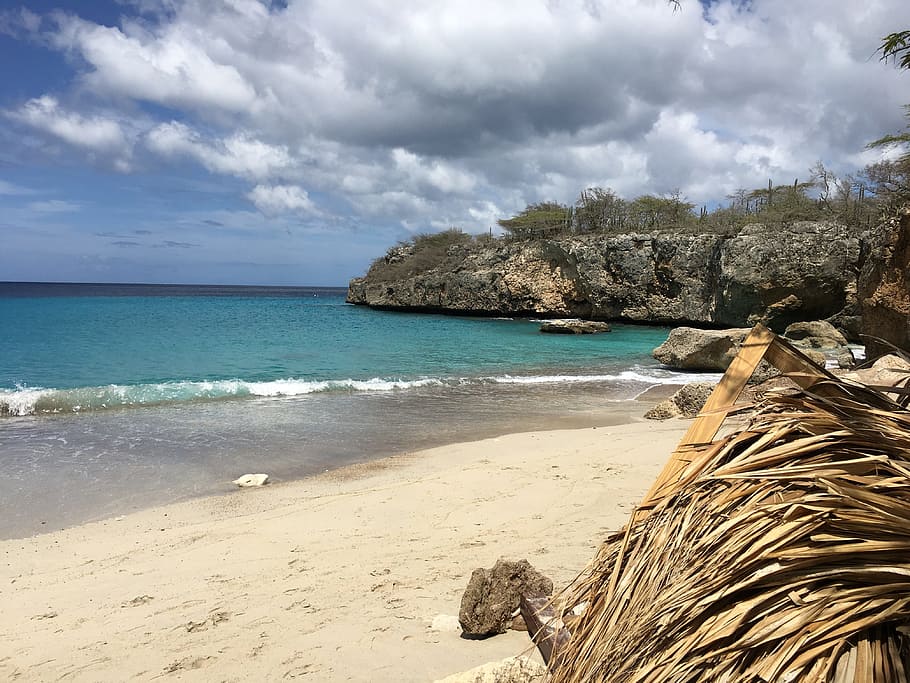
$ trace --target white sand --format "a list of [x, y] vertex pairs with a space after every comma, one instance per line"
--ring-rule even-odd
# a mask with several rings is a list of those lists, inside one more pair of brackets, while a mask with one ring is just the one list
[[22, 681], [125, 681], [129, 680], [258, 681], [304, 678], [314, 681], [429, 681], [529, 649], [527, 633], [511, 632], [482, 641], [464, 640], [455, 632], [432, 632], [428, 625], [437, 614], [457, 616], [461, 595], [474, 568], [491, 567], [497, 558], [526, 559], [562, 587], [583, 568], [606, 533], [618, 529], [654, 479], [686, 429], [687, 422], [672, 420], [579, 430], [526, 433], [441, 448], [351, 468], [317, 478], [167, 506], [26, 539], [0, 542], [0, 679]]

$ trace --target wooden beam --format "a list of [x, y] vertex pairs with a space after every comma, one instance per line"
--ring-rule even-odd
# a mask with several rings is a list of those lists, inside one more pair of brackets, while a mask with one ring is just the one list
[[766, 360], [803, 389], [808, 389], [822, 379], [835, 379], [830, 373], [814, 364], [807, 356], [779, 337], [762, 324], [756, 324], [743, 342], [737, 355], [731, 363], [658, 477], [640, 504], [632, 520], [638, 521], [662, 498], [664, 489], [675, 484], [690, 465], [703, 457], [750, 379], [762, 360]]

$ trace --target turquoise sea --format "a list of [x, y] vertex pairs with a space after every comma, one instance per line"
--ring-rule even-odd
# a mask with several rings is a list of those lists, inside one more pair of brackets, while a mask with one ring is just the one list
[[610, 423], [623, 414], [641, 414], [633, 399], [653, 385], [688, 381], [686, 376], [661, 368], [649, 354], [669, 334], [666, 328], [616, 325], [610, 334], [590, 336], [542, 335], [537, 321], [467, 318], [377, 311], [345, 304], [343, 289], [190, 286], [0, 283], [0, 537], [24, 535], [187, 497], [231, 490], [230, 480], [248, 472], [266, 472], [277, 482], [399, 452], [513, 431]]

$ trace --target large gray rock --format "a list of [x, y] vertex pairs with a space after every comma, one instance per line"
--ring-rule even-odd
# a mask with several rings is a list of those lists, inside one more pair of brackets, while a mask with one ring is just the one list
[[855, 367], [856, 363], [856, 359], [852, 351], [849, 347], [844, 347], [838, 351], [835, 358], [837, 364], [840, 369], [851, 369]]
[[798, 223], [783, 227], [747, 226], [735, 236], [628, 233], [617, 235], [590, 234], [529, 241], [494, 240], [485, 246], [463, 245], [447, 250], [442, 259], [423, 264], [419, 253], [397, 249], [378, 261], [364, 277], [350, 281], [348, 302], [382, 308], [485, 314], [616, 319], [669, 324], [685, 321], [705, 325], [750, 326], [763, 321], [777, 331], [796, 321], [829, 318], [855, 303], [856, 271], [859, 266], [859, 240], [837, 225], [825, 223]]
[[796, 322], [788, 326], [783, 334], [786, 338], [797, 343], [797, 345], [820, 349], [835, 349], [848, 345], [848, 340], [832, 324], [826, 321]]
[[479, 568], [473, 572], [461, 601], [459, 621], [465, 634], [473, 636], [483, 637], [506, 632], [519, 605], [521, 595], [535, 596], [547, 596], [553, 593], [553, 582], [535, 570], [527, 560], [511, 561], [499, 559], [491, 569]]
[[826, 368], [828, 359], [824, 352], [817, 349], [807, 348], [797, 348], [801, 353], [809, 359], [812, 363], [821, 368]]
[[737, 236], [725, 242], [719, 254], [720, 270], [717, 285], [719, 289], [716, 322], [733, 325], [764, 323], [778, 332], [793, 322], [826, 318], [854, 305], [856, 280], [855, 274], [860, 258], [860, 241], [843, 226], [824, 222], [798, 222], [788, 226], [746, 225]]
[[667, 340], [653, 351], [653, 357], [663, 364], [676, 369], [703, 371], [724, 371], [736, 355], [740, 346], [750, 330], [746, 328], [738, 328], [723, 330], [704, 330], [686, 327], [680, 327], [672, 330]]

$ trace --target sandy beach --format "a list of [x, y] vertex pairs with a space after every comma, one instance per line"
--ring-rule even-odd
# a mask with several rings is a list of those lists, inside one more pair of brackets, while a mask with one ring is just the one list
[[456, 630], [431, 630], [436, 615], [457, 616], [461, 595], [474, 568], [491, 567], [498, 558], [527, 559], [561, 588], [582, 569], [605, 534], [620, 527], [661, 468], [689, 423], [680, 419], [584, 429], [524, 433], [443, 447], [334, 471], [316, 478], [166, 506], [24, 539], [2, 541], [0, 579], [0, 679], [23, 681], [105, 681], [150, 680], [228, 681], [304, 679], [316, 681], [430, 681], [530, 649], [528, 634], [514, 631], [482, 641], [462, 639]]

